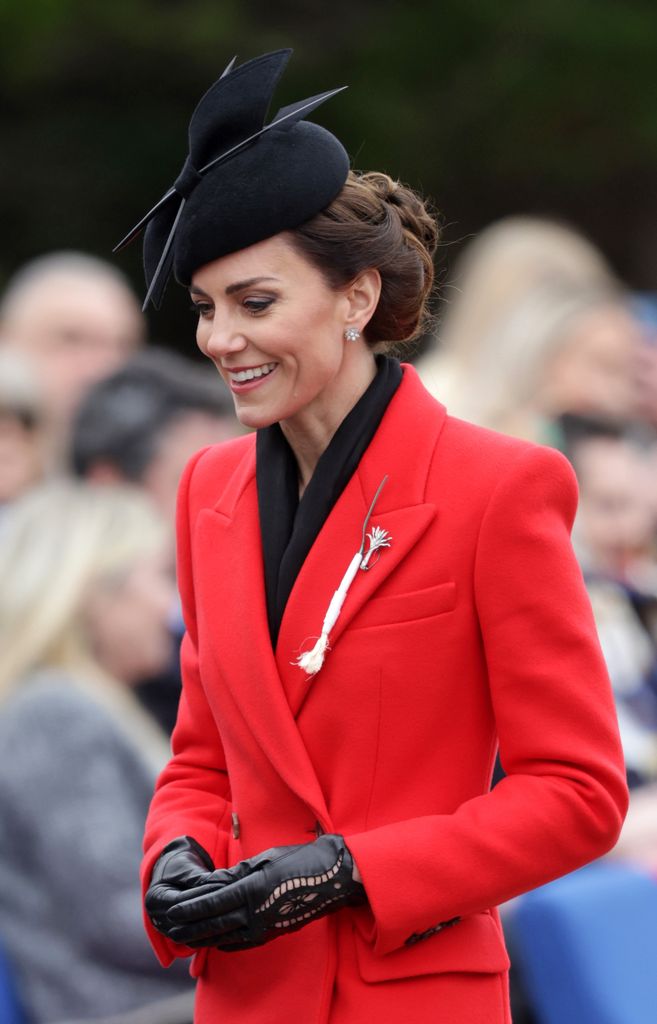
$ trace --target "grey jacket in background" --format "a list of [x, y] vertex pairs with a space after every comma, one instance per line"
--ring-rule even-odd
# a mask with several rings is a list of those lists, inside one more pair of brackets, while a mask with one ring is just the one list
[[158, 964], [144, 933], [138, 875], [144, 821], [155, 781], [156, 766], [139, 743], [139, 730], [127, 715], [94, 698], [93, 691], [45, 673], [28, 681], [0, 709], [0, 940], [15, 971], [21, 996], [33, 1024], [46, 1024], [116, 1016], [192, 990], [184, 961], [165, 972]]

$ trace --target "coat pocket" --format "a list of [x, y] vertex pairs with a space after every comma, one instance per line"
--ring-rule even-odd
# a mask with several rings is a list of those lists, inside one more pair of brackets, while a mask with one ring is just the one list
[[452, 927], [445, 929], [426, 939], [383, 955], [375, 955], [371, 943], [355, 928], [354, 938], [360, 975], [364, 981], [372, 983], [423, 975], [448, 972], [499, 973], [509, 969], [509, 960], [499, 923], [491, 913], [485, 912], [466, 917]]
[[393, 625], [398, 623], [432, 617], [453, 610], [456, 605], [456, 582], [448, 581], [415, 591], [370, 598], [364, 605], [349, 627], [352, 630]]

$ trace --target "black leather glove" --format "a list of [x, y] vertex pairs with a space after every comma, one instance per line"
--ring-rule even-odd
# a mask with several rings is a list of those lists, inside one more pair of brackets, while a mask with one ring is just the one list
[[[192, 891], [196, 894], [207, 890], [202, 887], [213, 875], [213, 864], [209, 855], [199, 843], [191, 837], [183, 836], [175, 839], [166, 846], [154, 866], [150, 886], [145, 897], [145, 907], [149, 917], [154, 926], [165, 935], [169, 935], [170, 925], [166, 918], [168, 911], [190, 896]], [[215, 892], [216, 883], [209, 891]]]
[[212, 946], [225, 951], [237, 951], [261, 945], [285, 934], [298, 930], [307, 924], [346, 905], [356, 905], [366, 900], [364, 886], [353, 879], [353, 860], [342, 836], [327, 834], [308, 844], [272, 848], [229, 869], [214, 872], [215, 883], [212, 890], [183, 897], [167, 914], [168, 929], [165, 933], [173, 940], [193, 947]]

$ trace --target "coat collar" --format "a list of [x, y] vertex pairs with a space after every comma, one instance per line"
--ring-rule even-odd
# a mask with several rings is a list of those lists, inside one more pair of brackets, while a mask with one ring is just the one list
[[389, 479], [380, 495], [370, 523], [388, 529], [393, 541], [371, 572], [358, 572], [329, 641], [334, 648], [349, 622], [417, 542], [436, 514], [435, 506], [424, 501], [431, 459], [445, 420], [445, 410], [429, 396], [412, 367], [404, 365], [404, 379], [390, 403], [377, 432], [359, 466], [324, 525], [295, 582], [282, 621], [275, 655], [269, 642], [255, 476], [255, 447], [251, 444], [225, 487], [215, 508], [200, 514], [199, 527], [205, 534], [200, 547], [213, 562], [212, 570], [217, 581], [228, 580], [220, 620], [213, 632], [217, 645], [217, 664], [226, 683], [258, 743], [290, 788], [314, 811], [319, 820], [328, 824], [328, 814], [323, 796], [295, 720], [311, 687], [321, 685], [322, 675], [330, 671], [330, 652], [325, 666], [316, 677], [310, 677], [293, 663], [303, 643], [318, 636], [326, 609], [360, 543], [362, 525], [375, 492], [386, 473]]

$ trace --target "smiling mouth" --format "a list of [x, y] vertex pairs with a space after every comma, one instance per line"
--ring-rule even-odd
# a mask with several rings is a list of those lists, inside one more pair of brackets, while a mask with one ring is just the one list
[[228, 371], [231, 382], [239, 384], [258, 379], [268, 375], [276, 368], [277, 364], [273, 362], [261, 366], [238, 371]]

